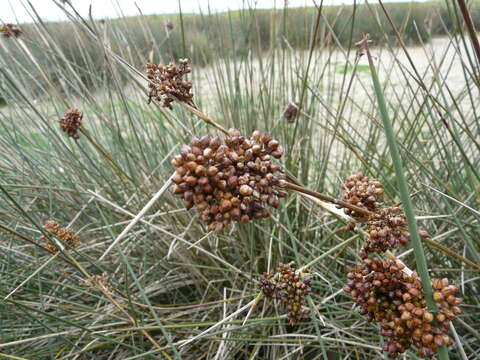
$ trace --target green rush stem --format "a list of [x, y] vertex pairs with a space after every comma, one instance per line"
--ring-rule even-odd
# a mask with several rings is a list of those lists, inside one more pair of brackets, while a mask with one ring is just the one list
[[9, 298], [14, 294], [28, 282], [36, 275], [39, 273], [55, 259], [60, 253], [61, 252], [57, 252], [46, 261], [40, 266], [30, 275], [23, 281], [13, 290], [6, 296], [4, 297], [3, 301], [7, 300]]
[[[461, 154], [464, 160], [470, 167], [475, 177], [480, 181], [480, 173], [476, 169], [476, 168], [470, 160], [469, 156], [465, 152], [460, 141], [451, 126], [446, 120], [443, 113], [449, 113], [445, 106], [438, 101], [434, 96], [432, 96], [428, 88], [423, 81], [418, 70], [415, 65], [415, 63], [406, 48], [406, 46], [390, 15], [383, 4], [382, 0], [378, 1], [397, 38], [399, 43], [405, 54], [411, 66], [415, 73], [416, 77], [412, 77], [414, 80], [423, 90], [425, 94], [431, 101], [439, 117], [445, 128], [449, 133]], [[475, 139], [472, 139], [474, 144], [479, 147]]]
[[181, 6], [181, 0], [178, 0], [179, 15], [181, 31], [182, 41], [182, 50], [183, 56], [185, 59], [186, 55], [186, 48], [185, 31], [183, 18], [183, 14]]
[[[67, 251], [62, 251], [62, 255], [66, 257], [69, 263], [73, 265], [87, 278], [92, 277]], [[8, 297], [15, 292], [36, 274], [40, 271], [46, 266], [60, 254], [60, 251], [54, 255], [46, 262], [41, 266], [29, 277], [23, 282], [13, 291], [9, 294], [7, 296], [4, 300], [8, 299]], [[6, 231], [18, 236], [24, 240], [34, 243], [34, 244], [43, 248], [42, 246], [35, 243], [26, 237], [9, 228], [0, 225], [0, 230]], [[99, 289], [115, 306], [117, 306], [115, 301], [105, 292]], [[146, 331], [142, 330], [142, 333], [151, 341], [153, 340]], [[171, 359], [165, 352], [164, 356]], [[131, 322], [136, 326], [136, 321]], [[158, 345], [153, 341], [154, 345]], [[127, 313], [126, 313], [129, 317], [131, 316]]]
[[[331, 129], [326, 126], [321, 124], [320, 120], [315, 118], [303, 111], [300, 113], [307, 118], [313, 121], [324, 130], [329, 133], [336, 136], [334, 137], [337, 139], [352, 152], [355, 157], [359, 160], [366, 169], [371, 172], [371, 168], [366, 160], [351, 143], [350, 144], [343, 134], [337, 131]], [[352, 71], [356, 72], [356, 68]]]
[[480, 66], [480, 44], [477, 36], [475, 27], [472, 19], [471, 14], [464, 0], [457, 0], [463, 17], [465, 22], [466, 27], [468, 31], [472, 44], [473, 48], [474, 48], [478, 63]]
[[[219, 305], [249, 298], [256, 295], [246, 295], [242, 296], [235, 297], [214, 301], [196, 304], [175, 306], [166, 307], [152, 306], [152, 309], [159, 311], [171, 311], [188, 310], [207, 307]], [[141, 308], [148, 308], [148, 305], [134, 301], [131, 302]], [[122, 295], [124, 298], [126, 296]]]
[[228, 131], [226, 129], [203, 113], [200, 109], [184, 102], [177, 101], [182, 106], [188, 111], [195, 115], [200, 119], [210, 125], [213, 126], [224, 133], [228, 135]]
[[355, 237], [352, 237], [348, 239], [333, 247], [327, 251], [323, 253], [318, 257], [310, 262], [299, 269], [299, 272], [305, 271], [307, 268], [317, 263], [323, 259], [327, 256], [334, 252], [353, 241]]
[[6, 358], [4, 359], [20, 360], [29, 360], [27, 359], [22, 357], [18, 357], [16, 356], [10, 355], [0, 352], [0, 356]]
[[[4, 193], [5, 195], [22, 214], [30, 221], [32, 225], [38, 229], [40, 233], [57, 246], [62, 253], [63, 256], [67, 258], [69, 263], [76, 267], [82, 273], [87, 276], [89, 274], [85, 270], [68, 252], [61, 248], [58, 244], [58, 240], [54, 238], [52, 239], [50, 235], [43, 228], [37, 224], [34, 220], [12, 196], [6, 191], [2, 185], [0, 185], [0, 191]], [[8, 228], [2, 226], [0, 229], [7, 231], [23, 239], [29, 239], [22, 235]], [[39, 245], [32, 241], [27, 240], [32, 243], [34, 243], [43, 248], [41, 245]]]
[[28, 242], [40, 248], [49, 253], [51, 252], [44, 246], [35, 242], [35, 241], [25, 236], [10, 228], [3, 225], [0, 225], [0, 231], [2, 231], [11, 235], [18, 237], [18, 238]]
[[[421, 238], [422, 241], [446, 254], [448, 256], [466, 264], [470, 266], [476, 270], [473, 271], [480, 271], [480, 264], [470, 260], [459, 254], [453, 251], [445, 246], [434, 240], [429, 238]], [[306, 189], [298, 185], [290, 186], [294, 184], [290, 184], [286, 187], [295, 187], [294, 190], [314, 197], [328, 202], [341, 205], [343, 202], [330, 197], [326, 195], [322, 194]], [[287, 174], [286, 176], [289, 181], [296, 182], [296, 180], [292, 177]], [[345, 203], [346, 207], [352, 208], [353, 205]], [[366, 212], [367, 217], [371, 213], [365, 211], [365, 209], [361, 210]], [[358, 223], [359, 219], [351, 218], [351, 220], [357, 221]], [[356, 210], [356, 206], [353, 210], [357, 211], [362, 208], [357, 209]], [[332, 212], [333, 215], [338, 216], [335, 212]], [[402, 203], [395, 205], [396, 206], [400, 206]], [[367, 234], [362, 234], [365, 236]], [[324, 209], [328, 211], [328, 209]]]
[[103, 147], [96, 142], [85, 128], [81, 127], [80, 126], [79, 130], [97, 151], [110, 163], [115, 170], [116, 170], [129, 181], [135, 185], [136, 185], [132, 178], [126, 174], [123, 170], [113, 159]]
[[[413, 246], [417, 266], [428, 307], [431, 311], [436, 312], [438, 307], [433, 299], [433, 293], [431, 281], [428, 271], [427, 263], [417, 226], [412, 202], [410, 198], [408, 186], [405, 175], [401, 158], [397, 147], [396, 140], [392, 124], [389, 117], [386, 104], [378, 77], [368, 45], [368, 41], [365, 41], [365, 48], [368, 59], [369, 65], [381, 116], [384, 126], [389, 149], [392, 159], [403, 205], [408, 222], [408, 226]], [[448, 353], [446, 347], [442, 346], [439, 350], [440, 359], [445, 360], [449, 359]]]
[[[310, 46], [308, 58], [307, 65], [304, 76], [300, 98], [298, 106], [297, 114], [301, 113], [302, 109], [307, 88], [308, 75], [309, 73], [313, 55], [314, 48], [317, 41], [318, 31], [323, 8], [323, 0], [321, 0], [321, 4], [317, 7], [317, 15], [315, 21], [313, 32], [313, 37], [312, 35]], [[291, 138], [294, 141], [296, 141], [296, 135], [299, 124], [298, 119], [295, 121], [295, 125], [293, 135]], [[291, 146], [293, 146], [293, 142], [292, 143]], [[291, 149], [291, 147], [288, 148]]]
[[320, 319], [317, 319], [317, 313], [313, 310], [317, 310], [312, 298], [310, 295], [307, 295], [307, 300], [309, 305], [312, 310], [311, 312], [311, 316], [313, 320], [314, 327], [317, 334], [318, 339], [322, 354], [322, 356], [324, 360], [328, 360], [329, 359], [325, 346], [325, 342], [321, 334], [320, 328], [318, 324], [318, 323]]

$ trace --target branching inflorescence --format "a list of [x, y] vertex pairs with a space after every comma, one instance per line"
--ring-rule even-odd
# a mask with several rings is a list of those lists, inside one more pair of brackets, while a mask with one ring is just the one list
[[400, 245], [405, 245], [409, 242], [410, 235], [408, 231], [407, 222], [405, 216], [399, 207], [387, 207], [379, 210], [372, 215], [367, 222], [367, 228], [369, 236], [365, 241], [359, 255], [363, 258], [365, 258], [371, 253], [382, 253], [390, 249], [396, 248]]
[[365, 316], [368, 321], [380, 323], [381, 335], [387, 339], [384, 349], [392, 357], [397, 357], [411, 346], [416, 347], [419, 355], [423, 357], [431, 358], [442, 345], [450, 345], [452, 341], [448, 335], [450, 321], [454, 320], [462, 312], [458, 306], [463, 300], [454, 296], [459, 289], [448, 284], [448, 279], [433, 280], [432, 284], [435, 290], [435, 299], [439, 306], [439, 311], [436, 316], [428, 310], [420, 279], [414, 271], [410, 276], [405, 273], [403, 265], [391, 260], [387, 261], [377, 258], [365, 259], [350, 269], [347, 275], [348, 281], [343, 290], [350, 294], [354, 302], [359, 306], [361, 314]]
[[277, 208], [280, 204], [278, 198], [287, 197], [287, 191], [275, 188], [284, 186], [283, 175], [280, 171], [280, 166], [271, 160], [282, 158], [283, 150], [278, 141], [274, 140], [269, 134], [254, 131], [250, 138], [243, 137], [238, 130], [230, 129], [224, 143], [217, 137], [212, 138], [205, 136], [200, 139], [193, 139], [189, 146], [184, 146], [180, 154], [174, 157], [172, 164], [176, 169], [176, 173], [172, 180], [176, 184], [172, 192], [183, 197], [187, 209], [194, 207], [200, 211], [200, 217], [203, 222], [208, 225], [211, 231], [220, 232], [232, 221], [239, 221], [246, 223], [252, 220], [269, 217], [269, 212], [265, 205]]
[[366, 222], [369, 237], [365, 241], [359, 254], [361, 258], [365, 258], [372, 253], [382, 253], [388, 250], [396, 248], [400, 245], [406, 245], [411, 237], [408, 231], [406, 218], [401, 209], [395, 206], [386, 207], [383, 203], [383, 198], [384, 190], [381, 183], [362, 174], [362, 172], [348, 177], [342, 187], [348, 190], [343, 197], [343, 201], [357, 206], [368, 211], [370, 215], [359, 214], [354, 211], [344, 208], [344, 212], [360, 222]]
[[[359, 172], [358, 174], [347, 177], [342, 187], [347, 190], [342, 199], [344, 201], [353, 205], [355, 205], [371, 212], [375, 212], [379, 209], [382, 196], [383, 198], [384, 191], [381, 183], [366, 176]], [[357, 219], [361, 219], [365, 216], [349, 209], [344, 209], [345, 213]]]
[[307, 303], [306, 296], [311, 293], [310, 280], [308, 275], [297, 271], [295, 267], [294, 263], [284, 264], [280, 263], [275, 271], [263, 274], [258, 281], [264, 295], [268, 299], [280, 300], [287, 310], [287, 316], [291, 325], [295, 325], [300, 322], [310, 321], [310, 309], [306, 307]]
[[298, 108], [297, 104], [290, 102], [286, 107], [284, 110], [283, 114], [283, 118], [287, 120], [289, 123], [293, 123], [297, 117], [298, 113]]
[[[368, 235], [358, 255], [363, 260], [348, 268], [347, 281], [343, 289], [350, 296], [362, 315], [369, 321], [379, 324], [382, 336], [387, 339], [383, 349], [392, 357], [398, 357], [413, 346], [421, 357], [432, 358], [441, 346], [453, 344], [448, 334], [450, 325], [462, 312], [459, 306], [464, 300], [456, 296], [459, 290], [446, 279], [432, 279], [433, 298], [439, 310], [435, 312], [428, 307], [421, 281], [416, 272], [408, 272], [402, 263], [370, 256], [384, 253], [401, 245], [406, 245], [410, 238], [406, 218], [400, 207], [383, 204], [384, 190], [380, 182], [361, 173], [347, 177], [342, 187], [345, 191], [341, 201], [317, 193], [321, 200], [336, 204], [355, 222], [365, 223]], [[217, 126], [227, 134], [223, 142], [220, 138], [207, 136], [192, 139], [170, 163], [176, 168], [173, 178], [173, 193], [183, 199], [185, 208], [198, 210], [200, 218], [210, 231], [221, 232], [232, 222], [246, 223], [271, 216], [267, 206], [278, 209], [281, 198], [287, 197], [287, 189], [303, 192], [311, 197], [315, 193], [297, 184], [287, 183], [284, 173], [276, 160], [281, 159], [284, 151], [280, 143], [269, 134], [255, 130], [248, 139], [235, 129], [226, 130]], [[310, 276], [302, 271], [308, 266], [298, 269], [293, 262], [286, 264], [280, 263], [277, 268], [259, 277], [258, 283], [265, 298], [276, 301], [285, 308], [291, 326], [311, 320], [311, 311], [307, 306], [307, 300], [312, 291]], [[147, 64], [148, 102], [157, 101], [164, 107], [171, 109], [174, 101], [191, 105], [190, 109], [198, 110], [193, 103], [192, 83], [184, 78], [192, 71], [188, 59], [180, 59], [178, 65]], [[61, 226], [57, 221], [47, 220], [44, 224], [45, 233], [39, 238], [46, 244], [44, 248], [55, 255], [64, 244], [71, 248], [77, 248], [80, 239], [71, 228]], [[81, 128], [83, 113], [77, 109], [69, 109], [60, 120], [60, 129], [73, 139], [79, 139], [79, 129], [88, 138], [88, 132]], [[101, 290], [109, 299], [114, 290], [106, 273], [87, 277], [81, 284]], [[24, 32], [17, 26], [7, 24], [0, 26], [0, 33], [4, 38], [19, 37]], [[290, 102], [283, 112], [283, 118], [290, 123], [295, 122], [299, 114], [299, 106]], [[364, 46], [368, 41], [367, 37], [357, 44], [359, 56], [363, 55]], [[168, 37], [175, 26], [169, 22], [164, 25]], [[422, 283], [429, 286], [429, 281]]]
[[360, 173], [347, 178], [344, 187], [347, 191], [342, 200], [370, 211], [368, 216], [357, 214], [348, 209], [343, 210], [359, 222], [366, 222], [368, 237], [364, 242], [358, 255], [364, 260], [348, 270], [347, 281], [344, 290], [360, 308], [360, 312], [369, 321], [380, 323], [382, 337], [386, 337], [385, 351], [392, 357], [397, 357], [413, 345], [420, 356], [430, 358], [444, 345], [450, 345], [452, 342], [448, 334], [450, 323], [461, 311], [458, 305], [463, 301], [455, 296], [459, 289], [449, 284], [447, 279], [436, 279], [431, 282], [434, 291], [434, 299], [437, 303], [439, 310], [436, 316], [428, 310], [421, 281], [417, 273], [406, 273], [404, 265], [394, 260], [383, 260], [379, 258], [368, 258], [371, 253], [381, 254], [389, 250], [408, 243], [410, 235], [406, 218], [401, 209], [395, 206], [386, 207], [381, 200], [384, 191], [381, 183], [367, 177]]
[[148, 88], [149, 86], [148, 103], [149, 103], [153, 100], [159, 101], [163, 107], [172, 108], [171, 103], [176, 100], [181, 102], [190, 103], [193, 95], [190, 91], [192, 87], [192, 83], [184, 80], [184, 76], [192, 71], [191, 70], [188, 59], [180, 59], [178, 66], [172, 63], [168, 65], [163, 65], [147, 64], [147, 76], [149, 81]]

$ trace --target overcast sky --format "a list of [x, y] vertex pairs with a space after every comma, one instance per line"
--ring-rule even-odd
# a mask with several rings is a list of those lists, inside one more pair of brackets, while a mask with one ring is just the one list
[[[118, 17], [121, 12], [127, 16], [135, 15], [139, 14], [136, 3], [144, 14], [150, 14], [173, 13], [178, 12], [178, 0], [69, 0], [82, 15], [87, 15], [89, 6], [92, 5], [92, 12], [95, 18], [111, 18]], [[209, 5], [212, 11], [223, 11], [243, 8], [246, 6], [254, 6], [258, 8], [262, 8], [283, 7], [285, 0], [181, 0], [182, 11], [187, 12], [198, 12], [201, 10], [207, 13]], [[26, 0], [0, 0], [0, 20], [6, 23], [13, 22], [27, 22], [31, 21], [31, 11]], [[44, 20], [65, 20], [66, 18], [61, 9], [56, 6], [52, 0], [30, 0], [38, 13]], [[313, 5], [313, 0], [288, 0], [289, 6], [298, 6]], [[324, 5], [332, 5], [351, 4], [354, 0], [324, 0]], [[357, 3], [361, 3], [365, 0], [357, 0]], [[375, 0], [370, 0], [370, 3], [375, 3]], [[387, 2], [396, 0], [383, 0]], [[318, 4], [320, 0], [315, 0]]]

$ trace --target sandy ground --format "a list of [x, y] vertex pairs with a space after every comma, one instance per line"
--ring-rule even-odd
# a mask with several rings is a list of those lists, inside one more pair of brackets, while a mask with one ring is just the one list
[[[466, 48], [445, 37], [434, 39], [424, 46], [407, 47], [408, 53], [421, 80], [433, 93], [438, 95], [439, 88], [447, 89], [452, 95], [461, 97], [467, 86], [475, 88], [471, 79], [472, 67], [466, 55], [466, 51], [470, 52], [471, 59], [475, 60], [468, 38]], [[201, 96], [214, 94], [219, 90], [213, 85], [222, 79], [224, 86], [228, 86], [237, 73], [240, 87], [248, 91], [259, 92], [264, 84], [272, 81], [281, 82], [281, 71], [276, 71], [273, 75], [260, 69], [269, 69], [271, 58], [267, 54], [261, 61], [253, 58], [250, 65], [243, 64], [231, 65], [215, 65], [199, 70], [194, 82], [196, 86], [195, 92]], [[420, 88], [414, 79], [418, 77], [411, 65], [407, 56], [402, 48], [377, 48], [373, 47], [372, 53], [375, 58], [378, 72], [387, 96], [394, 102], [395, 95], [403, 94], [408, 82], [413, 90]], [[309, 81], [315, 89], [334, 91], [342, 91], [341, 85], [344, 80], [342, 74], [347, 58], [346, 53], [339, 51], [330, 52], [323, 50], [315, 51], [309, 77]], [[360, 60], [357, 69], [357, 76], [349, 96], [353, 102], [359, 104], [372, 100], [373, 92], [367, 59], [364, 55]], [[289, 58], [285, 65], [299, 70], [299, 74], [303, 74], [308, 53], [296, 51]], [[353, 51], [348, 58], [348, 63], [352, 65], [356, 58]], [[277, 69], [281, 69], [281, 61], [277, 58]], [[478, 95], [478, 87], [473, 92]], [[287, 85], [292, 85], [291, 81], [287, 81]], [[448, 97], [444, 101], [451, 103]], [[212, 100], [206, 103], [213, 105]], [[351, 66], [347, 74], [351, 74]], [[466, 106], [472, 106], [468, 101]], [[466, 68], [470, 73], [465, 73]]]

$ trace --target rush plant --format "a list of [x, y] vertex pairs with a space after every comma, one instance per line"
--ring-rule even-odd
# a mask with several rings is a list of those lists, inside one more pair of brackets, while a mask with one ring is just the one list
[[[367, 359], [387, 357], [473, 359], [480, 353], [479, 284], [480, 261], [478, 196], [479, 186], [478, 54], [475, 39], [475, 3], [372, 5], [368, 3], [345, 6], [259, 10], [247, 7], [237, 12], [102, 20], [81, 17], [71, 2], [51, 0], [72, 21], [55, 24], [45, 23], [29, 0], [25, 2], [34, 23], [19, 25], [20, 35], [0, 36], [0, 95], [7, 103], [0, 108], [0, 356], [9, 359]], [[358, 38], [367, 28], [371, 37]], [[429, 42], [431, 34], [445, 34]]]

